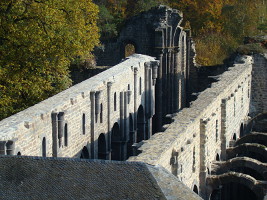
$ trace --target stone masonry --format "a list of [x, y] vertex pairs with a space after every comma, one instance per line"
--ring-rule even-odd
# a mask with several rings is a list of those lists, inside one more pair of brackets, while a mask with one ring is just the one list
[[[118, 124], [120, 128], [119, 134], [122, 145], [119, 155], [120, 160], [126, 160], [126, 146], [129, 139], [129, 115], [137, 124], [137, 117], [138, 107], [144, 110], [142, 118], [145, 118], [146, 130], [139, 134], [147, 134], [141, 139], [148, 139], [151, 134], [151, 118], [154, 112], [154, 85], [158, 63], [154, 58], [137, 54], [108, 70], [97, 75], [58, 94], [0, 122], [0, 154], [39, 156], [58, 157], [79, 157], [83, 148], [88, 150], [86, 158], [98, 158], [98, 139], [101, 133], [103, 133], [104, 139], [104, 150], [105, 158], [109, 159], [111, 152], [111, 134], [113, 125]], [[136, 143], [136, 135], [134, 135], [132, 143]], [[137, 132], [132, 133], [137, 134]]]
[[118, 64], [99, 74], [23, 111], [5, 119], [0, 122], [0, 155], [19, 155], [53, 157], [67, 157], [142, 162], [155, 166], [161, 166], [180, 180], [204, 199], [209, 199], [210, 191], [207, 191], [207, 177], [211, 175], [213, 161], [226, 161], [228, 149], [234, 146], [235, 140], [244, 136], [246, 126], [251, 116], [266, 112], [267, 107], [266, 98], [267, 56], [263, 55], [243, 56], [236, 59], [234, 66], [220, 76], [217, 82], [199, 94], [196, 100], [189, 103], [187, 98], [192, 86], [192, 77], [197, 77], [194, 61], [195, 52], [193, 43], [190, 36], [190, 30], [184, 30], [180, 25], [183, 13], [165, 6], [160, 6], [133, 18], [127, 22], [116, 41], [104, 44], [105, 48], [99, 52], [98, 61], [112, 65], [120, 61], [124, 54], [126, 44], [133, 44], [137, 53], [142, 53], [147, 55], [134, 54]]
[[251, 89], [252, 99], [250, 107], [250, 113], [252, 117], [260, 113], [266, 113], [267, 111], [267, 81], [266, 83], [267, 77], [267, 64], [266, 60], [267, 58], [267, 54], [263, 55], [258, 54], [254, 56], [254, 60], [252, 81]]
[[171, 124], [165, 125], [165, 131], [154, 135], [140, 147], [141, 154], [136, 157], [131, 157], [128, 161], [141, 161], [153, 165], [160, 165], [172, 173], [180, 178], [180, 180], [193, 190], [194, 185], [198, 187], [201, 196], [205, 197], [206, 190], [205, 181], [207, 176], [210, 172], [212, 162], [219, 158], [218, 160], [225, 159], [226, 153], [226, 148], [230, 146], [234, 134], [240, 137], [239, 133], [247, 119], [249, 110], [250, 96], [249, 94], [251, 82], [252, 58], [248, 56], [241, 59], [228, 71], [221, 75], [219, 81], [215, 83], [200, 94], [196, 100], [192, 102], [190, 108], [185, 108], [178, 113], [173, 115]]

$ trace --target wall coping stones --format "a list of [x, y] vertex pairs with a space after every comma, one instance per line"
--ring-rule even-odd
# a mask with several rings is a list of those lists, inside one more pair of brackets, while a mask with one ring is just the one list
[[[143, 152], [137, 156], [129, 158], [129, 161], [144, 161], [149, 164], [156, 165], [159, 160], [166, 151], [172, 148], [173, 145], [181, 140], [189, 136], [182, 136], [189, 132], [191, 126], [195, 125], [195, 123], [199, 123], [201, 118], [208, 118], [207, 113], [214, 113], [208, 111], [214, 109], [212, 105], [222, 101], [220, 99], [226, 98], [225, 94], [234, 92], [237, 86], [236, 81], [238, 77], [243, 77], [245, 78], [252, 68], [253, 60], [251, 56], [244, 56], [237, 58], [240, 60], [237, 60], [234, 67], [230, 67], [226, 72], [219, 76], [219, 81], [213, 84], [208, 88], [199, 94], [197, 99], [191, 103], [190, 108], [184, 108], [173, 117], [174, 122], [170, 124], [163, 134], [156, 134], [151, 137], [149, 141], [145, 142], [139, 149]], [[154, 145], [158, 149], [155, 151]]]
[[[67, 105], [71, 105], [71, 103], [77, 103], [78, 101], [82, 101], [85, 97], [89, 97], [91, 91], [101, 90], [106, 86], [109, 81], [113, 82], [120, 78], [125, 76], [129, 71], [133, 71], [133, 66], [138, 68], [143, 67], [143, 63], [151, 61], [155, 61], [155, 58], [148, 56], [139, 54], [135, 54], [130, 56], [120, 63], [110, 68], [105, 71], [63, 91], [43, 101], [20, 112], [7, 118], [0, 121], [0, 140], [11, 140], [16, 138], [16, 130], [24, 128], [29, 128], [34, 125], [36, 121], [42, 120], [42, 117], [46, 116], [50, 116], [52, 112], [64, 111], [64, 107]], [[36, 117], [40, 115], [40, 118]]]

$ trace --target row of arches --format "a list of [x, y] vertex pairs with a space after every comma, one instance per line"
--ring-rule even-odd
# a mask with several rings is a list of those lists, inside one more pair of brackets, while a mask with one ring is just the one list
[[[110, 160], [116, 160], [120, 161], [125, 160], [130, 157], [134, 155], [134, 149], [133, 145], [140, 142], [148, 137], [146, 133], [146, 126], [144, 109], [142, 105], [140, 105], [137, 112], [137, 128], [135, 131], [134, 124], [134, 119], [133, 114], [129, 114], [129, 127], [127, 133], [129, 133], [128, 136], [123, 136], [119, 123], [115, 122], [111, 130], [111, 140], [109, 145], [108, 143], [108, 134], [101, 133], [97, 140], [97, 147], [98, 145], [97, 154], [97, 158], [105, 160], [109, 158], [109, 146], [110, 146]], [[80, 158], [86, 159], [90, 159], [90, 152], [86, 146], [84, 146], [81, 152]]]
[[210, 200], [215, 200], [219, 199], [224, 200], [239, 200], [237, 199], [249, 200], [253, 199], [258, 200], [262, 199], [265, 194], [265, 190], [266, 184], [261, 184], [266, 182], [266, 176], [263, 172], [266, 167], [266, 148], [264, 149], [262, 145], [266, 145], [267, 133], [255, 133], [245, 134], [245, 129], [243, 123], [240, 125], [239, 136], [239, 140], [236, 133], [233, 134], [231, 140], [232, 138], [233, 143], [226, 151], [227, 161], [221, 162], [217, 162], [218, 167], [212, 171], [217, 175], [212, 175], [207, 178], [207, 185], [209, 185], [212, 191], [208, 192], [208, 196]]

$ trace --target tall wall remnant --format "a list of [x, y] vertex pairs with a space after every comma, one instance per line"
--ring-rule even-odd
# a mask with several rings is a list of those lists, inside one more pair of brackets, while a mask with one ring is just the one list
[[133, 44], [136, 53], [148, 55], [155, 57], [160, 61], [160, 65], [158, 69], [158, 77], [156, 85], [156, 109], [154, 119], [155, 124], [154, 131], [156, 132], [161, 131], [162, 126], [165, 122], [165, 118], [167, 114], [171, 114], [180, 110], [188, 105], [187, 97], [190, 92], [190, 77], [194, 72], [194, 66], [190, 67], [193, 63], [195, 54], [194, 47], [189, 30], [185, 30], [180, 25], [184, 16], [180, 11], [163, 6], [159, 6], [132, 18], [126, 22], [119, 35], [114, 41], [104, 41], [103, 46], [96, 51], [97, 61], [98, 65], [113, 65], [125, 58], [125, 49], [128, 44]]

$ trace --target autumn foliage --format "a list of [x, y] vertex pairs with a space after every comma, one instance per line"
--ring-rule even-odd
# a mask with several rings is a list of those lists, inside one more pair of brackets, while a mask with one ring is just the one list
[[18, 111], [26, 108], [59, 92], [67, 88], [71, 85], [68, 68], [73, 59], [91, 56], [90, 53], [98, 42], [99, 37], [97, 24], [98, 8], [91, 0], [6, 0], [0, 2], [0, 100], [0, 118], [3, 118]]
[[[105, 8], [107, 13], [109, 13], [109, 21], [104, 25], [113, 28], [113, 34], [102, 34], [104, 40], [117, 35], [124, 20], [142, 11], [147, 10], [154, 6], [161, 4], [169, 5], [171, 7], [183, 11], [184, 15], [184, 23], [181, 25], [184, 26], [186, 21], [189, 21], [192, 29], [193, 37], [196, 43], [197, 53], [197, 60], [200, 65], [212, 65], [221, 64], [225, 58], [235, 51], [238, 46], [243, 43], [243, 38], [246, 36], [250, 36], [258, 34], [266, 34], [267, 28], [267, 4], [266, 0], [194, 0], [103, 0], [101, 1], [95, 1], [98, 5]], [[105, 16], [102, 16], [101, 21], [105, 20]], [[100, 23], [100, 28], [103, 26]], [[102, 13], [100, 9], [100, 14]], [[104, 29], [105, 31], [109, 29]]]
[[117, 36], [126, 19], [152, 7], [162, 4], [181, 10], [184, 14], [184, 27], [186, 21], [189, 21], [197, 50], [197, 62], [202, 65], [212, 65], [221, 64], [225, 58], [235, 51], [238, 46], [243, 43], [243, 37], [267, 33], [267, 21], [266, 16], [267, 0], [166, 0], [1, 0], [0, 5], [0, 119], [22, 110], [67, 88], [72, 84], [69, 75], [69, 66], [71, 62], [76, 63], [83, 60], [90, 60], [93, 48], [99, 43], [98, 39], [108, 40]]

